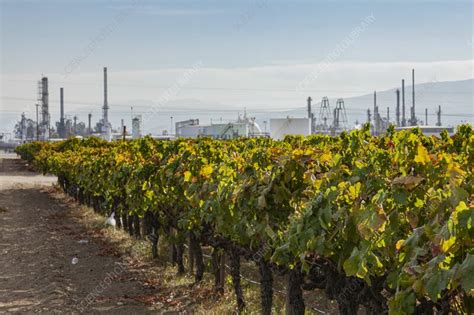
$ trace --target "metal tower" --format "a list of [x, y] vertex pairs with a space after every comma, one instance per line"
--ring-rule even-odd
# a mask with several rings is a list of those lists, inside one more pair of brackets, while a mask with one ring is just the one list
[[328, 133], [329, 129], [331, 125], [331, 119], [332, 113], [331, 113], [329, 101], [327, 97], [323, 97], [322, 102], [321, 100], [320, 111], [318, 121], [316, 127], [317, 132], [322, 133]]
[[340, 99], [338, 99], [336, 103], [336, 107], [334, 111], [334, 116], [333, 125], [335, 132], [341, 131], [347, 129], [347, 124], [348, 124], [344, 101], [341, 97]]

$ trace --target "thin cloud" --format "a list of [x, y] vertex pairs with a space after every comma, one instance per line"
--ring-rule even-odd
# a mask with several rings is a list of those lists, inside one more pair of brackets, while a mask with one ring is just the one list
[[[157, 16], [168, 16], [172, 17], [181, 16], [201, 16], [217, 14], [222, 13], [222, 10], [212, 9], [213, 8], [208, 9], [178, 8], [167, 8], [150, 5], [140, 5], [138, 9], [134, 10], [136, 14], [148, 15]], [[123, 5], [116, 5], [111, 7], [111, 9], [116, 10], [128, 10], [131, 6]]]

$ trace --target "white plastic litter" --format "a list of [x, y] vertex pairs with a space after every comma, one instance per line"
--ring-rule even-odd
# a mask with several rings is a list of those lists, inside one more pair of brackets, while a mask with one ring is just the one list
[[116, 223], [115, 216], [115, 212], [112, 212], [110, 216], [111, 217], [108, 217], [105, 223], [107, 224], [105, 225], [109, 225], [114, 227], [115, 230]]
[[78, 262], [79, 261], [77, 257], [75, 257], [73, 258], [71, 263], [74, 265], [76, 265]]
[[78, 243], [80, 244], [84, 244], [88, 243], [88, 240], [82, 239], [84, 240], [79, 240]]

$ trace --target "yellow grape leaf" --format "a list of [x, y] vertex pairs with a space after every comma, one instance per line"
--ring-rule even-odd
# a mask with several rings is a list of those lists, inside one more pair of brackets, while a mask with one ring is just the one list
[[453, 213], [452, 214], [453, 223], [458, 224], [458, 215], [461, 211], [462, 212], [466, 210], [469, 210], [469, 208], [464, 201], [460, 201], [458, 205], [455, 209]]
[[396, 243], [396, 247], [397, 251], [399, 251], [403, 245], [405, 241], [403, 240], [398, 240]]
[[456, 241], [456, 237], [455, 236], [451, 236], [448, 240], [443, 240], [442, 243], [442, 251], [446, 253], [447, 252], [448, 252], [450, 248], [454, 245]]
[[191, 178], [191, 172], [189, 171], [185, 171], [184, 174], [184, 180], [185, 182], [189, 182]]
[[420, 208], [422, 208], [424, 205], [424, 201], [418, 198], [416, 198], [415, 207]]
[[152, 199], [154, 195], [153, 191], [149, 190], [148, 189], [145, 193], [145, 197], [148, 199]]
[[209, 165], [205, 165], [207, 166], [204, 166], [201, 170], [200, 174], [204, 177], [208, 177], [213, 171], [213, 167]]
[[421, 164], [425, 164], [430, 161], [430, 157], [427, 150], [424, 146], [420, 145], [419, 145], [417, 149], [417, 154], [415, 157], [414, 161]]
[[360, 191], [361, 187], [361, 183], [359, 182], [358, 181], [355, 185], [351, 185], [349, 188], [349, 196], [351, 200], [354, 200], [358, 198]]
[[331, 154], [325, 153], [320, 156], [320, 161], [323, 163], [329, 162], [333, 159], [332, 158]]

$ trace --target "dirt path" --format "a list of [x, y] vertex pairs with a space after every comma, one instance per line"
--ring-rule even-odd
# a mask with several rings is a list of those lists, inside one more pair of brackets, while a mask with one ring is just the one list
[[[50, 196], [51, 184], [57, 181], [55, 177], [42, 176], [28, 171], [24, 163], [12, 155], [0, 155], [0, 313], [81, 313], [142, 314], [159, 312], [129, 297], [138, 296], [146, 292], [146, 288], [141, 285], [118, 257], [104, 255], [104, 244], [88, 238], [87, 243], [82, 239], [87, 239], [87, 231], [80, 225], [69, 205], [59, 202]], [[78, 260], [77, 264], [71, 263], [75, 256]]]

